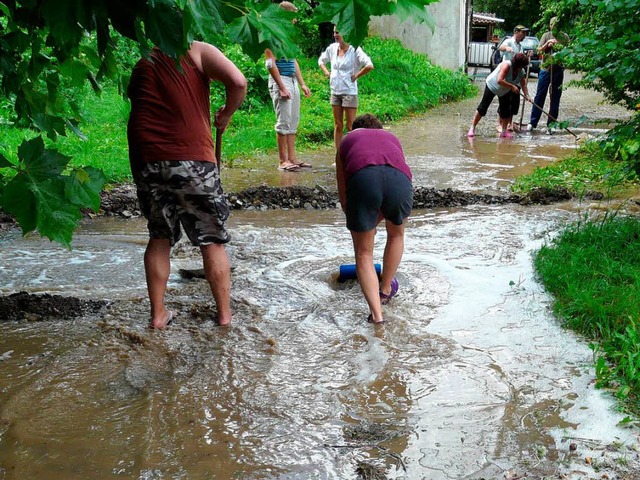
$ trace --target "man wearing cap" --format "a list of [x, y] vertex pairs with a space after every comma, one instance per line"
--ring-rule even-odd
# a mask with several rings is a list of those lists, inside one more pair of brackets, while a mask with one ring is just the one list
[[522, 43], [521, 43], [526, 36], [529, 29], [522, 25], [517, 25], [514, 29], [514, 35], [510, 38], [505, 40], [502, 44], [499, 49], [503, 54], [502, 60], [511, 60], [514, 55], [522, 52], [523, 47]]
[[[514, 32], [513, 36], [507, 39], [500, 45], [499, 50], [503, 53], [501, 61], [510, 60], [518, 53], [522, 53], [523, 47], [522, 42], [526, 36], [529, 29], [522, 25], [518, 25], [514, 28]], [[519, 93], [510, 92], [509, 95], [512, 95], [512, 105], [519, 105], [520, 100], [519, 97]], [[499, 114], [498, 117], [498, 129], [501, 130], [501, 120]], [[508, 130], [513, 130], [512, 122], [510, 121], [507, 127]], [[498, 114], [500, 113], [499, 107], [498, 109]], [[518, 113], [517, 110], [514, 115]]]

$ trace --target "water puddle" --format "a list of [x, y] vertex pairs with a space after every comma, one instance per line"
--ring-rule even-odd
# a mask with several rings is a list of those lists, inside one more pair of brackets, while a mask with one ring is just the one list
[[[179, 316], [165, 333], [147, 330], [148, 307], [142, 262], [146, 236], [144, 221], [99, 218], [83, 226], [69, 252], [43, 240], [10, 233], [0, 240], [0, 294], [24, 290], [112, 301], [102, 312], [74, 320], [0, 322], [0, 479], [141, 478], [343, 479], [348, 478], [439, 479], [503, 478], [511, 471], [549, 477], [580, 462], [587, 448], [579, 439], [599, 444], [634, 441], [633, 432], [614, 426], [622, 418], [612, 410], [613, 400], [593, 387], [592, 354], [584, 340], [562, 329], [550, 312], [550, 299], [535, 279], [530, 257], [543, 241], [581, 214], [574, 204], [547, 207], [487, 206], [414, 211], [408, 226], [405, 255], [399, 271], [400, 293], [385, 311], [386, 325], [374, 328], [366, 322], [367, 308], [356, 282], [337, 283], [339, 265], [354, 262], [350, 238], [340, 211], [234, 211], [229, 226], [233, 239], [231, 245], [233, 327], [222, 330], [213, 323], [209, 289], [204, 280], [181, 278], [179, 268], [199, 268], [198, 251], [184, 245], [175, 249], [167, 302]], [[419, 186], [501, 192], [515, 175], [556, 158], [567, 148], [561, 138], [500, 142], [492, 137], [469, 142], [462, 134], [466, 121], [455, 111], [476, 104], [470, 101], [393, 128], [404, 141]], [[318, 155], [318, 173], [295, 177], [300, 184], [329, 182], [331, 157]], [[381, 259], [385, 233], [380, 231], [375, 259]], [[569, 442], [579, 442], [579, 451], [571, 456]], [[230, 191], [238, 187], [229, 173]]]

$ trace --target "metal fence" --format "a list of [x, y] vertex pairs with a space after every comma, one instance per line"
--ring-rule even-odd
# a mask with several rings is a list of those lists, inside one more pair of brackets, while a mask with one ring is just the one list
[[469, 48], [468, 63], [469, 66], [474, 66], [485, 67], [489, 68], [491, 63], [491, 57], [494, 51], [492, 47], [496, 46], [494, 43], [486, 42], [470, 42]]

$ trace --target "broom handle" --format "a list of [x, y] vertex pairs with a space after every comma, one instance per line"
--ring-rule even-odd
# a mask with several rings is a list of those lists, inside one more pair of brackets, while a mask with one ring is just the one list
[[[549, 113], [539, 106], [532, 101], [531, 100], [531, 104], [535, 107], [539, 109], [546, 115], [554, 122], [557, 122], [557, 119], [550, 115], [550, 113]], [[568, 128], [567, 127], [563, 127], [564, 129], [575, 137], [577, 138], [578, 136]], [[520, 94], [526, 99], [526, 98], [521, 90]]]

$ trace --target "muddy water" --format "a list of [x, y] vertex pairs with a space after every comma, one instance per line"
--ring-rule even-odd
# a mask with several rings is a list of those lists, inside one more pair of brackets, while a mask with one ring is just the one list
[[[535, 280], [530, 254], [566, 223], [579, 217], [584, 206], [569, 204], [549, 207], [475, 206], [460, 209], [415, 211], [408, 226], [405, 256], [399, 272], [400, 294], [385, 310], [387, 324], [375, 328], [366, 323], [367, 309], [356, 282], [337, 283], [338, 265], [353, 262], [349, 236], [339, 211], [234, 212], [229, 226], [234, 235], [229, 251], [233, 268], [233, 327], [220, 330], [212, 321], [210, 298], [204, 280], [182, 280], [178, 269], [198, 267], [197, 251], [182, 245], [174, 253], [168, 303], [179, 315], [167, 332], [149, 332], [146, 327], [148, 313], [141, 258], [146, 238], [143, 222], [100, 219], [83, 226], [70, 253], [37, 238], [22, 239], [12, 232], [0, 241], [0, 293], [22, 290], [111, 299], [111, 307], [93, 317], [67, 321], [36, 322], [20, 321], [0, 323], [0, 479], [136, 478], [307, 479], [388, 478], [419, 479], [502, 478], [511, 472], [584, 478], [583, 458], [596, 446], [617, 440], [632, 444], [634, 432], [617, 427], [612, 399], [593, 388], [592, 354], [584, 341], [561, 329], [549, 310], [550, 299]], [[393, 128], [404, 144], [419, 185], [483, 191], [505, 189], [514, 175], [553, 160], [576, 145], [571, 135], [528, 135], [505, 141], [497, 140], [492, 119], [485, 119], [483, 132], [471, 143], [463, 136], [477, 99], [441, 109]], [[256, 177], [302, 184], [331, 183], [330, 151], [310, 153], [315, 172], [280, 174], [266, 169]], [[227, 171], [225, 176], [232, 190], [254, 174]], [[380, 233], [375, 257], [381, 258], [384, 234]], [[569, 454], [569, 442], [578, 443], [577, 453]]]

